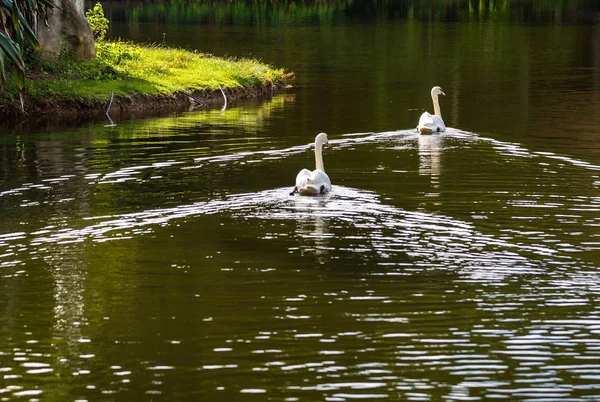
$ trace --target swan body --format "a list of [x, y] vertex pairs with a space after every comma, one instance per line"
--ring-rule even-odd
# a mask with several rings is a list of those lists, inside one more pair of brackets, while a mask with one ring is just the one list
[[296, 185], [291, 195], [298, 193], [301, 195], [307, 195], [311, 196], [328, 193], [331, 189], [331, 182], [324, 170], [322, 151], [323, 146], [330, 147], [326, 133], [319, 133], [315, 139], [315, 151], [316, 169], [312, 171], [305, 169], [301, 170], [296, 177]]
[[417, 130], [422, 134], [430, 134], [434, 132], [441, 132], [445, 131], [445, 125], [443, 120], [441, 114], [438, 97], [440, 95], [446, 95], [439, 86], [434, 86], [431, 91], [431, 96], [433, 101], [434, 109], [434, 113], [433, 115], [425, 111], [421, 116], [418, 123]]
[[434, 132], [440, 132], [445, 131], [445, 125], [441, 117], [436, 115], [432, 115], [428, 112], [424, 112], [420, 117], [417, 129], [421, 134], [430, 134]]

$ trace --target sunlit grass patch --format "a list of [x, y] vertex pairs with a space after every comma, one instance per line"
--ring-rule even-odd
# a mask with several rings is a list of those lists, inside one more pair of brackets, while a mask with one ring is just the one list
[[242, 88], [259, 85], [266, 85], [284, 82], [291, 76], [283, 69], [276, 69], [253, 59], [225, 59], [197, 52], [176, 48], [167, 48], [154, 45], [142, 46], [127, 42], [98, 42], [97, 47], [97, 59], [87, 63], [78, 63], [71, 61], [59, 61], [41, 65], [44, 75], [36, 74], [28, 83], [29, 94], [33, 97], [67, 97], [85, 99], [108, 99], [112, 93], [123, 96], [135, 94], [156, 95], [169, 95], [179, 91], [208, 90]]

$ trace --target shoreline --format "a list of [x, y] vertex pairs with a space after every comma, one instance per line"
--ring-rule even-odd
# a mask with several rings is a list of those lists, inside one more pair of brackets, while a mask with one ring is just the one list
[[[87, 62], [77, 62], [67, 58], [46, 62], [38, 61], [31, 70], [27, 71], [24, 110], [21, 109], [14, 83], [0, 99], [0, 126], [10, 129], [34, 126], [67, 125], [72, 126], [92, 120], [103, 120], [133, 118], [137, 115], [147, 116], [224, 106], [223, 91], [226, 95], [228, 106], [239, 100], [272, 98], [275, 93], [284, 91], [294, 74], [281, 68], [275, 68], [256, 59], [242, 58], [225, 58], [190, 50], [151, 45], [143, 45], [120, 41], [101, 41], [96, 43], [97, 58]], [[109, 118], [106, 114], [110, 104]]]
[[[55, 127], [80, 125], [92, 122], [97, 123], [108, 120], [106, 113], [110, 101], [102, 99], [82, 99], [63, 97], [54, 97], [43, 99], [28, 99], [26, 103], [26, 113], [21, 112], [18, 106], [9, 106], [5, 104], [0, 106], [0, 126], [10, 130], [21, 128], [39, 128], [45, 126]], [[223, 107], [225, 101], [220, 90], [193, 90], [189, 92], [180, 91], [167, 95], [142, 94], [138, 93], [127, 96], [115, 95], [108, 113], [113, 120], [128, 120], [138, 118], [167, 115], [173, 113], [206, 110]], [[282, 81], [273, 83], [259, 84], [243, 88], [223, 89], [227, 99], [227, 108], [234, 107], [237, 102], [248, 100], [269, 100], [275, 95], [282, 93], [292, 86]], [[197, 100], [203, 103], [198, 105]]]

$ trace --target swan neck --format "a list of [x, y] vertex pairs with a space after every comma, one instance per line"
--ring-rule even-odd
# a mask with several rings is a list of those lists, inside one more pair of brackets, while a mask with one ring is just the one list
[[432, 94], [432, 97], [434, 109], [434, 114], [441, 118], [441, 116], [442, 118], [439, 104], [438, 95], [436, 94]]
[[316, 169], [318, 169], [324, 171], [324, 167], [322, 155], [322, 144], [317, 142], [315, 145], [315, 153]]

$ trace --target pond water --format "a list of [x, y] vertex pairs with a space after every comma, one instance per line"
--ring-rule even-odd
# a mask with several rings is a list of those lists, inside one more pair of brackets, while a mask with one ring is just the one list
[[[202, 110], [158, 117], [117, 121], [114, 128], [101, 121], [68, 129], [18, 130], [0, 136], [0, 400], [185, 400], [288, 401], [376, 399], [403, 400], [595, 400], [600, 394], [600, 10], [593, 2], [545, 2], [539, 7], [512, 2], [427, 1], [420, 6], [369, 5], [358, 2], [299, 4], [105, 3], [104, 8], [112, 23], [111, 36], [199, 49], [217, 55], [254, 57], [296, 73], [295, 87], [269, 100], [233, 104], [226, 110]], [[315, 166], [311, 143], [321, 130], [328, 133], [332, 148], [324, 151], [325, 168], [334, 183], [331, 194], [314, 198], [289, 196], [298, 170]], [[421, 137], [414, 130], [422, 110], [432, 111], [429, 90], [437, 84], [448, 94], [439, 101], [448, 131]]]

